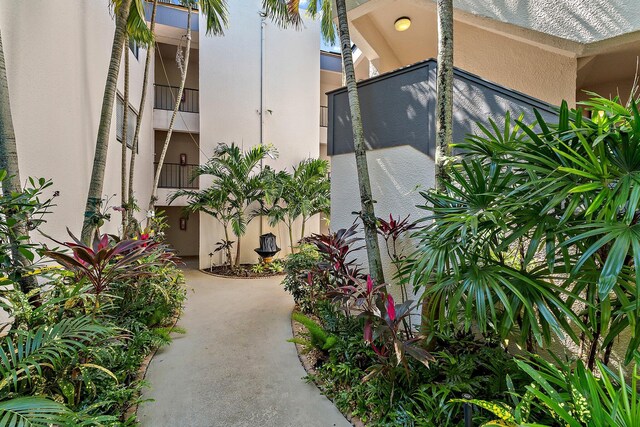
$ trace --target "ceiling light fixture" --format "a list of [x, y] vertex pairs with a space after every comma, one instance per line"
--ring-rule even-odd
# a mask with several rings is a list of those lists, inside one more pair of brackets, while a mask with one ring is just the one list
[[411, 25], [411, 20], [410, 18], [405, 16], [406, 17], [401, 17], [396, 20], [394, 24], [396, 31], [401, 32], [406, 31]]

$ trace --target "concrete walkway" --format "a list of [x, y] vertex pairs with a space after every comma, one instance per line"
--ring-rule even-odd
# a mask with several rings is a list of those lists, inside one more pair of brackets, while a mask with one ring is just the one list
[[185, 271], [189, 292], [185, 311], [178, 325], [186, 329], [186, 335], [178, 335], [170, 346], [158, 353], [151, 363], [146, 378], [151, 386], [144, 397], [155, 401], [142, 404], [138, 413], [144, 427], [269, 427], [345, 427], [350, 425], [334, 406], [314, 385], [306, 383], [302, 378], [305, 373], [299, 362], [294, 345], [285, 341], [291, 337], [290, 316], [293, 305], [291, 297], [282, 289], [279, 278], [238, 280], [217, 278], [192, 269]]

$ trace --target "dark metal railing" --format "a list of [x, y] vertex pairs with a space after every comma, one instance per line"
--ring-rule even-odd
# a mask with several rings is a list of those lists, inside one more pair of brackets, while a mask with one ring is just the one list
[[326, 106], [320, 106], [320, 127], [328, 127], [328, 107]]
[[[175, 95], [177, 95], [179, 88], [171, 86], [161, 85], [155, 84], [155, 101], [154, 108], [157, 109], [173, 111], [175, 105]], [[185, 88], [183, 92], [181, 102], [179, 107], [179, 111], [186, 112], [199, 113], [199, 91], [196, 89], [189, 89]]]
[[[197, 176], [194, 180], [195, 172], [199, 165], [189, 164], [183, 165], [175, 163], [165, 163], [163, 165], [160, 176], [158, 187], [161, 188], [188, 189], [195, 189], [199, 188], [199, 180]], [[157, 170], [157, 162], [155, 165], [155, 170]]]
[[[158, 0], [160, 4], [161, 3], [170, 4], [175, 6], [186, 7], [181, 0]], [[197, 2], [192, 2], [192, 9], [197, 10], [198, 10], [198, 6]]]

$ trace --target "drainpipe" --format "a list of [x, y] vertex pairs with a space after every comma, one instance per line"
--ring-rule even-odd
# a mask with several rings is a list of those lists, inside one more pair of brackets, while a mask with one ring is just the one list
[[[260, 13], [261, 18], [260, 61], [260, 106], [259, 108], [260, 132], [259, 136], [260, 140], [260, 144], [264, 144], [264, 87], [265, 59], [265, 43], [266, 21], [266, 13], [262, 10]], [[264, 234], [263, 215], [260, 215], [260, 235]], [[260, 171], [262, 172], [264, 166], [263, 163], [263, 159], [260, 162]]]

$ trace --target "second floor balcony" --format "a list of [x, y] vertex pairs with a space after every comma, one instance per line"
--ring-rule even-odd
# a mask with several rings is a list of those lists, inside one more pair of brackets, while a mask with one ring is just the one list
[[[175, 106], [175, 99], [179, 91], [179, 87], [155, 84], [155, 99], [154, 108], [156, 109], [172, 111]], [[191, 113], [199, 113], [199, 91], [196, 89], [185, 88], [182, 94], [179, 111]]]

